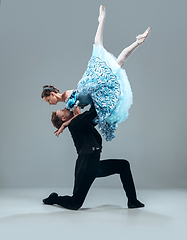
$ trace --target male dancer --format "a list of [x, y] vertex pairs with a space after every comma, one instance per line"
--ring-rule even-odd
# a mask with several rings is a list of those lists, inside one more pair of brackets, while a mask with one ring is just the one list
[[82, 205], [85, 199], [91, 185], [96, 177], [104, 177], [115, 174], [119, 174], [122, 183], [128, 199], [128, 208], [137, 208], [144, 207], [144, 204], [137, 200], [135, 188], [130, 168], [129, 162], [126, 160], [122, 160], [112, 159], [100, 161], [100, 154], [102, 147], [102, 140], [100, 135], [94, 127], [93, 121], [97, 114], [92, 104], [89, 111], [83, 112], [85, 113], [79, 115], [72, 119], [73, 113], [67, 109], [59, 110], [57, 112], [53, 112], [52, 119], [53, 125], [59, 129], [63, 123], [65, 125], [67, 121], [71, 119], [68, 128], [70, 132], [74, 142], [78, 155], [75, 168], [75, 176], [73, 194], [72, 196], [60, 196], [56, 193], [51, 193], [47, 199], [43, 199], [43, 203], [50, 205], [56, 204], [68, 209], [74, 210], [78, 210]]

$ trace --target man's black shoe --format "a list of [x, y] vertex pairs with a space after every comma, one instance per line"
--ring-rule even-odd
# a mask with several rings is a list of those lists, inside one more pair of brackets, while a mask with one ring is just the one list
[[57, 203], [58, 195], [57, 193], [51, 193], [48, 198], [44, 199], [43, 200], [44, 205], [45, 204], [52, 205]]
[[145, 206], [144, 204], [137, 200], [134, 201], [130, 202], [132, 201], [128, 201], [128, 208], [132, 208], [130, 209], [135, 208], [141, 208]]

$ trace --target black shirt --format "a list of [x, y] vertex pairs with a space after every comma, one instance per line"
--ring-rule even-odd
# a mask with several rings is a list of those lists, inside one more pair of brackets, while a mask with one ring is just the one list
[[100, 135], [96, 129], [94, 128], [94, 124], [92, 123], [93, 119], [97, 116], [97, 114], [93, 105], [92, 106], [89, 111], [85, 111], [84, 113], [79, 115], [72, 120], [68, 126], [70, 132], [72, 137], [78, 154], [88, 154], [92, 153], [95, 149], [102, 149], [102, 139]]

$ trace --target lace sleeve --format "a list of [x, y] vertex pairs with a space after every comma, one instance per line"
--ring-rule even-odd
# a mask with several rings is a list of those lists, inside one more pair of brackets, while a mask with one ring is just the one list
[[77, 98], [77, 92], [74, 90], [72, 90], [70, 94], [66, 99], [65, 101], [66, 103], [66, 108], [70, 110], [71, 111], [75, 110], [75, 109], [79, 104], [79, 100]]

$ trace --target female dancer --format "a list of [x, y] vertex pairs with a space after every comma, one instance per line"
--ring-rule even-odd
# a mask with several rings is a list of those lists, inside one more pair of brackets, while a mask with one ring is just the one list
[[[150, 27], [142, 34], [137, 36], [135, 42], [121, 52], [117, 59], [103, 48], [103, 29], [105, 18], [105, 8], [101, 4], [100, 8], [100, 12], [98, 20], [99, 24], [96, 32], [95, 41], [93, 48], [92, 56], [89, 62], [86, 70], [81, 80], [79, 81], [77, 90], [69, 90], [61, 94], [59, 90], [51, 85], [47, 85], [43, 87], [43, 91], [41, 95], [42, 98], [51, 105], [55, 105], [59, 102], [66, 102], [66, 108], [74, 111], [75, 116], [81, 113], [78, 106], [83, 107], [93, 102], [97, 113], [97, 117], [95, 120], [103, 137], [107, 140], [111, 140], [115, 137], [114, 133], [117, 127], [117, 124], [127, 119], [129, 109], [132, 104], [132, 91], [125, 71], [122, 67], [128, 57], [139, 45], [145, 41], [151, 29]], [[64, 123], [56, 133], [56, 137], [60, 134], [68, 124], [66, 121], [66, 126]]]

